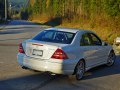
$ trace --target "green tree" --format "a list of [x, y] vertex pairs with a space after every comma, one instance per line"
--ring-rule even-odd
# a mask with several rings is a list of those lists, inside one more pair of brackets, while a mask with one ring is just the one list
[[33, 11], [36, 15], [37, 14], [41, 13], [42, 9], [41, 11], [42, 7], [41, 9], [41, 0], [36, 0], [33, 6]]
[[46, 0], [42, 0], [41, 4], [42, 6], [42, 13], [45, 13], [46, 11]]
[[120, 0], [104, 0], [104, 8], [106, 13], [110, 16], [117, 16], [120, 12]]

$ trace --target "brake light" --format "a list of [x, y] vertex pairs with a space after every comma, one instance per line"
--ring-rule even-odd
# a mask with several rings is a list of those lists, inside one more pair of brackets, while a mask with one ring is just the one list
[[58, 59], [63, 59], [61, 60], [65, 59], [68, 59], [68, 57], [64, 51], [60, 49], [57, 49], [54, 53], [51, 58]]
[[21, 42], [19, 45], [19, 53], [25, 53]]

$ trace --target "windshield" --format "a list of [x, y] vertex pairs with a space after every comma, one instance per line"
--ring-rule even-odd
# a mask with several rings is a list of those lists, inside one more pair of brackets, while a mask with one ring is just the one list
[[66, 32], [60, 31], [50, 30], [46, 30], [44, 31], [43, 31], [33, 38], [33, 40], [43, 41], [48, 42], [59, 43], [66, 44], [70, 44], [72, 41], [74, 37], [75, 33]]

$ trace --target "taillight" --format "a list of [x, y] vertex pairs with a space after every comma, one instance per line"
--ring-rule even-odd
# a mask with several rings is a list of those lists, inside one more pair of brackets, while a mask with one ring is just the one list
[[19, 53], [25, 53], [21, 42], [19, 45]]
[[61, 60], [65, 59], [69, 59], [68, 58], [66, 54], [63, 50], [59, 49], [57, 49], [54, 53], [51, 58], [57, 59], [61, 59]]

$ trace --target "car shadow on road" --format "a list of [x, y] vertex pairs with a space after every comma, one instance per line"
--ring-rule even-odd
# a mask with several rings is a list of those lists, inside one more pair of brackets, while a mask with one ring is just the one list
[[[85, 72], [84, 76], [82, 80], [95, 79], [96, 78], [108, 76], [112, 75], [116, 75], [119, 74], [120, 76], [120, 55], [118, 55], [114, 64], [114, 65], [109, 67], [105, 65], [102, 65], [91, 69], [86, 72]], [[69, 80], [69, 78], [68, 76], [64, 76], [63, 78], [67, 80]], [[75, 81], [73, 79], [76, 79], [74, 78], [73, 78], [72, 77], [72, 81]], [[71, 77], [70, 79], [71, 81]]]
[[[25, 89], [30, 90], [36, 90], [52, 82], [52, 81], [56, 81], [56, 82], [60, 80], [64, 81], [65, 82], [69, 83], [71, 82], [69, 78], [67, 77], [69, 76], [61, 75], [55, 75], [53, 76], [48, 73], [43, 73], [35, 72], [35, 74], [31, 75], [24, 76], [20, 77], [13, 78], [2, 80], [0, 80], [0, 90], [27, 90]], [[112, 75], [120, 74], [120, 60], [119, 62], [120, 57], [120, 56], [118, 57], [117, 58], [117, 59], [115, 63], [112, 67], [108, 67], [104, 65], [97, 67], [92, 69], [85, 73], [91, 73], [87, 75], [85, 74], [84, 78], [81, 80], [86, 80], [96, 78], [107, 76]]]
[[86, 72], [84, 77], [83, 80], [95, 78], [102, 77], [110, 75], [120, 74], [120, 56], [117, 56], [117, 58], [113, 66], [107, 67], [109, 66], [103, 65], [99, 66], [92, 69]]

